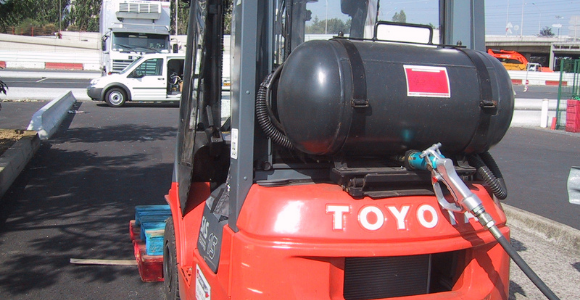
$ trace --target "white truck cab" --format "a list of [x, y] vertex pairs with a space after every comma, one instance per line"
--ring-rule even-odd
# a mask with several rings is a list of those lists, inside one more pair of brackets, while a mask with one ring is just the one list
[[109, 106], [116, 107], [123, 106], [127, 101], [142, 102], [180, 101], [181, 93], [181, 78], [183, 78], [185, 55], [177, 53], [178, 54], [156, 54], [144, 55], [125, 68], [121, 73], [117, 74], [108, 75], [91, 80], [90, 84], [87, 88], [87, 94], [92, 100], [99, 101], [105, 101]]

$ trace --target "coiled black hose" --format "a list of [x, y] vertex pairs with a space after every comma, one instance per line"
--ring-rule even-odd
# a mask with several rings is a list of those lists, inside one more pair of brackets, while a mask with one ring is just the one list
[[[507, 189], [504, 178], [497, 164], [489, 152], [486, 151], [486, 152], [479, 154], [480, 157], [497, 179], [501, 187], [504, 191], [506, 194], [506, 198], [507, 196]], [[504, 197], [502, 200], [505, 199]]]
[[265, 134], [273, 141], [278, 144], [286, 148], [290, 149], [294, 149], [293, 145], [284, 133], [279, 130], [273, 125], [268, 113], [267, 96], [269, 89], [270, 84], [272, 79], [276, 73], [271, 73], [273, 74], [268, 75], [264, 81], [260, 85], [256, 98], [256, 116], [257, 120]]
[[505, 182], [499, 168], [492, 157], [489, 152], [485, 152], [481, 154], [473, 154], [468, 157], [470, 164], [476, 168], [477, 172], [483, 179], [488, 185], [493, 193], [498, 199], [503, 200], [507, 198], [507, 189], [505, 185]]

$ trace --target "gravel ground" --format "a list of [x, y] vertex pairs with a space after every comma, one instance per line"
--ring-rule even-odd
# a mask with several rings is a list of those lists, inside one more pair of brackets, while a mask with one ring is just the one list
[[[572, 251], [555, 246], [552, 242], [546, 240], [535, 232], [528, 230], [521, 226], [513, 224], [509, 224], [511, 231], [511, 242], [518, 252], [527, 263], [560, 299], [580, 299], [580, 249], [577, 251]], [[547, 299], [538, 289], [526, 276], [512, 260], [510, 267], [510, 300], [533, 299]]]

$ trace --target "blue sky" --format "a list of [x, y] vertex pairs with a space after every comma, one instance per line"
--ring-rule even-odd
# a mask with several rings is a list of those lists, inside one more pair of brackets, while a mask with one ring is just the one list
[[[580, 27], [580, 0], [535, 0], [531, 1], [513, 0], [486, 0], [486, 34], [505, 34], [506, 20], [512, 23], [512, 35], [520, 35], [519, 31], [522, 24], [522, 7], [523, 9], [523, 35], [533, 35], [539, 32], [538, 27], [552, 26], [554, 24], [562, 24], [560, 31], [560, 35], [575, 35], [569, 28], [572, 17], [577, 16], [579, 21], [577, 23]], [[552, 31], [557, 34], [558, 28], [552, 28]], [[580, 28], [577, 33], [580, 38]], [[517, 26], [518, 30], [514, 30]]]
[[[580, 0], [485, 0], [486, 20], [486, 34], [497, 35], [506, 35], [506, 23], [511, 23], [511, 35], [519, 35], [522, 26], [524, 35], [536, 35], [541, 28], [555, 24], [562, 24], [560, 35], [575, 35], [570, 29], [570, 22], [574, 16], [578, 16], [577, 36], [580, 37]], [[380, 19], [390, 20], [395, 12], [404, 10], [408, 21], [413, 23], [438, 24], [438, 6], [439, 0], [380, 0]], [[325, 6], [326, 0], [319, 0], [317, 3], [308, 4], [314, 15], [318, 15], [319, 19], [325, 19], [326, 11]], [[337, 8], [328, 10], [328, 18], [342, 17], [339, 7], [341, 5], [336, 5]], [[558, 28], [552, 28], [553, 33], [557, 34]], [[329, 4], [340, 1], [328, 0]], [[522, 6], [523, 8], [523, 27], [522, 24]]]

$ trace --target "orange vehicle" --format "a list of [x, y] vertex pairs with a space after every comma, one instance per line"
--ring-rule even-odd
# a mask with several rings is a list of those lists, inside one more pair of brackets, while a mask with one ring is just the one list
[[[505, 215], [498, 200], [507, 196], [500, 172], [487, 150], [502, 139], [510, 125], [514, 102], [510, 78], [501, 63], [486, 53], [463, 47], [377, 40], [377, 31], [391, 23], [377, 20], [378, 1], [356, 0], [327, 0], [328, 9], [349, 22], [351, 28], [334, 36], [306, 41], [307, 21], [326, 7], [314, 0], [190, 0], [190, 10], [184, 78], [173, 180], [167, 199], [173, 216], [166, 223], [163, 257], [164, 291], [168, 299], [509, 299], [509, 257], [495, 239], [510, 237]], [[231, 88], [228, 94], [221, 91], [224, 20], [228, 5], [232, 5]], [[482, 14], [482, 7], [461, 5], [443, 12], [444, 20]], [[443, 33], [442, 42], [453, 45], [458, 38], [450, 31]], [[483, 40], [483, 26], [474, 25], [474, 40]], [[409, 25], [432, 30], [430, 25]]]
[[524, 71], [528, 70], [530, 71], [549, 72], [553, 72], [550, 68], [546, 67], [539, 66], [539, 64], [533, 64], [532, 68], [530, 68], [529, 63], [525, 56], [516, 51], [502, 50], [488, 49], [487, 52], [494, 57], [495, 57], [504, 65], [507, 70], [515, 70]]

